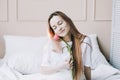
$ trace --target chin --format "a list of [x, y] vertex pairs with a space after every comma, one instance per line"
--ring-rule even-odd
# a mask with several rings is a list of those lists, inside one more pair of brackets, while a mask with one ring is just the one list
[[58, 35], [61, 37], [65, 37], [68, 33], [68, 31], [66, 31], [61, 34]]
[[68, 34], [60, 34], [62, 35], [58, 35], [61, 37], [64, 37]]

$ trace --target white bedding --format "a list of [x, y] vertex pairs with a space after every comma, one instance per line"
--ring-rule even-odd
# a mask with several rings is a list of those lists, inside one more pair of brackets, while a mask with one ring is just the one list
[[[12, 69], [6, 64], [4, 63], [0, 68], [0, 80], [45, 80], [43, 75], [43, 78], [40, 73], [36, 73], [27, 75], [23, 75], [16, 71], [17, 70]], [[109, 65], [102, 64], [100, 65], [94, 70], [92, 70], [92, 80], [120, 80], [120, 71], [116, 69]], [[63, 76], [62, 74], [61, 76]]]
[[120, 80], [120, 71], [116, 69], [109, 65], [102, 64], [100, 65], [94, 70], [93, 69], [91, 75], [92, 73], [92, 80]]
[[18, 80], [16, 75], [15, 75], [13, 70], [9, 68], [6, 64], [3, 64], [0, 68], [0, 80]]
[[[66, 75], [62, 73], [62, 74], [55, 74], [55, 75], [53, 74], [54, 77], [48, 75], [48, 78], [46, 78], [47, 77], [47, 75], [45, 76], [40, 73], [34, 73], [35, 74], [23, 75], [22, 74], [11, 68], [5, 63], [3, 65], [0, 66], [0, 80], [56, 80], [57, 79], [57, 80], [62, 80], [63, 78], [65, 78], [65, 76], [68, 76], [70, 74], [68, 73], [68, 75], [67, 74]], [[60, 77], [58, 78], [57, 76], [61, 76], [61, 78]], [[55, 76], [57, 77], [54, 79]], [[66, 79], [66, 80], [69, 80], [69, 79]], [[66, 78], [68, 78], [66, 77]], [[51, 75], [52, 75], [52, 74]], [[64, 76], [64, 77], [63, 76]]]
[[[47, 80], [45, 79], [41, 79], [45, 77], [41, 75], [38, 71], [39, 71], [39, 67], [41, 63], [42, 62], [38, 62], [41, 61], [42, 56], [41, 56], [43, 53], [41, 51], [43, 47], [43, 45], [46, 41], [47, 39], [42, 37], [42, 38], [25, 37], [13, 36], [7, 36], [5, 37], [6, 45], [6, 54], [4, 58], [5, 60], [4, 64], [2, 66], [1, 63], [2, 62], [0, 59], [0, 80]], [[90, 36], [92, 44], [93, 49], [91, 57], [92, 61], [91, 70], [92, 68], [91, 72], [92, 80], [120, 80], [120, 71], [110, 66], [106, 59], [105, 58], [100, 51], [99, 48], [97, 41], [97, 36], [95, 35], [91, 35], [93, 36]], [[60, 78], [64, 78], [65, 75], [63, 74], [59, 76], [64, 76]], [[29, 74], [27, 75], [21, 75], [23, 74]], [[50, 80], [55, 80], [53, 79], [47, 79]], [[28, 46], [31, 45], [33, 46]], [[33, 55], [34, 53], [34, 57]], [[20, 56], [21, 55], [23, 56]], [[28, 55], [30, 56], [27, 56]], [[34, 65], [35, 64], [37, 65]], [[32, 73], [34, 74], [31, 74]]]

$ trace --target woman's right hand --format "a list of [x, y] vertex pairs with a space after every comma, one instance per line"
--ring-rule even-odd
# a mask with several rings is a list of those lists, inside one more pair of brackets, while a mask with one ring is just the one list
[[62, 68], [65, 69], [72, 69], [73, 67], [73, 60], [71, 56], [70, 58], [69, 58], [62, 64]]

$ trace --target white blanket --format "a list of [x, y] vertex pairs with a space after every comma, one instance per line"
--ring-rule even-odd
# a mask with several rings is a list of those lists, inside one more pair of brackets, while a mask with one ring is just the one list
[[[92, 70], [92, 80], [120, 80], [120, 71], [114, 68], [109, 65], [102, 64], [100, 65], [94, 70]], [[41, 80], [41, 77], [39, 73], [27, 75], [23, 75], [13, 69], [12, 69], [8, 66], [6, 65], [8, 64], [3, 64], [0, 68], [0, 80]]]
[[11, 69], [5, 64], [3, 64], [0, 68], [0, 80], [18, 80], [17, 77], [12, 69]]
[[91, 75], [92, 73], [92, 80], [120, 80], [120, 71], [116, 69], [109, 65], [102, 64], [100, 65], [94, 70], [93, 69]]

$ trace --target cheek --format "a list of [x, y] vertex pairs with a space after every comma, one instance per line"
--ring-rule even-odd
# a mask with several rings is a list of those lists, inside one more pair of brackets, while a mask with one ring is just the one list
[[62, 27], [67, 27], [67, 25], [68, 24], [64, 23], [63, 22]]
[[56, 30], [54, 30], [54, 33], [58, 35], [58, 31]]
[[66, 27], [67, 31], [71, 30], [70, 29], [70, 26], [68, 24]]

